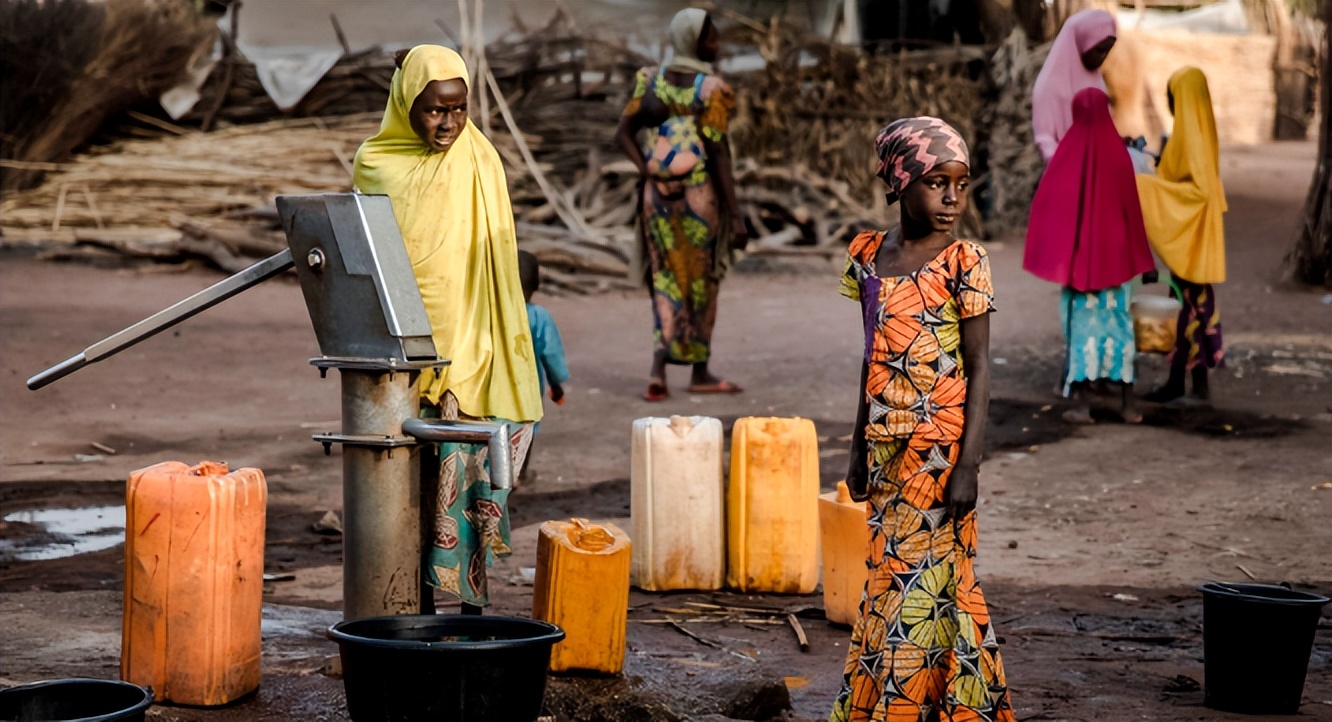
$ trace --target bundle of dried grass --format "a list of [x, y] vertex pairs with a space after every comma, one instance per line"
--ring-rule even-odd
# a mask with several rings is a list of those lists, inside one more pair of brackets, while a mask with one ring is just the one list
[[1032, 127], [1032, 89], [1049, 50], [1049, 44], [1030, 49], [1024, 33], [1019, 27], [996, 52], [990, 62], [991, 100], [985, 107], [980, 124], [986, 131], [984, 146], [988, 154], [990, 214], [986, 221], [986, 229], [992, 237], [1002, 237], [1025, 226], [1030, 205], [1045, 165], [1034, 142]]
[[[15, 138], [15, 159], [23, 163], [41, 163], [66, 160], [72, 152], [96, 133], [108, 117], [161, 93], [180, 79], [193, 54], [206, 51], [213, 30], [185, 0], [107, 0], [93, 43], [95, 49], [81, 71], [58, 96], [48, 98], [57, 102], [40, 110], [34, 127], [3, 130]], [[42, 171], [34, 166], [11, 166], [1, 182], [6, 189], [28, 187], [39, 179]], [[79, 33], [87, 34], [91, 28], [85, 21], [73, 29], [73, 38], [63, 29], [53, 35], [69, 42], [80, 42]], [[76, 15], [73, 4], [58, 3], [58, 9]], [[59, 41], [52, 50], [59, 52]]]
[[105, 6], [80, 0], [0, 0], [0, 94], [5, 99], [0, 105], [0, 159], [15, 159], [43, 129], [52, 112], [66, 97], [96, 49], [105, 14]]

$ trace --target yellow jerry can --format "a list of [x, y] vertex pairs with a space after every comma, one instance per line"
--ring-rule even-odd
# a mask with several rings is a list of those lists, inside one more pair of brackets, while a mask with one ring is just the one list
[[566, 632], [566, 638], [553, 647], [549, 668], [551, 672], [580, 671], [616, 674], [623, 670], [630, 580], [631, 544], [628, 535], [613, 524], [590, 524], [585, 518], [566, 521], [547, 521], [539, 531], [532, 618], [556, 624]]
[[845, 481], [838, 481], [836, 491], [819, 496], [819, 511], [821, 534], [824, 609], [828, 620], [837, 624], [853, 625], [857, 619], [868, 576], [867, 561], [869, 546], [869, 529], [867, 524], [865, 502], [852, 501]]
[[791, 418], [753, 417], [738, 419], [732, 431], [731, 469], [727, 499], [728, 535], [728, 586], [743, 592], [804, 594], [814, 592], [819, 583], [818, 521], [819, 469], [817, 435], [814, 424], [809, 419]]
[[724, 485], [722, 468], [723, 426], [716, 418], [674, 416], [670, 418], [640, 418], [633, 422], [631, 457], [632, 578], [635, 585], [649, 591], [720, 589], [725, 579], [726, 554], [725, 550]]
[[157, 700], [197, 706], [224, 705], [256, 690], [260, 682], [261, 628], [267, 492], [263, 472], [249, 467], [229, 472], [226, 463], [204, 461], [193, 467], [180, 462], [165, 462], [134, 472], [127, 482], [124, 606], [122, 633], [121, 679], [152, 688]]

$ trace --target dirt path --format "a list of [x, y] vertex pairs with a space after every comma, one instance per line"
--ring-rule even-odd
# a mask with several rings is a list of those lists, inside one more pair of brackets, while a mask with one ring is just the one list
[[[1310, 175], [1311, 144], [1228, 150], [1224, 164], [1232, 209], [1227, 217], [1231, 279], [1219, 291], [1230, 364], [1213, 383], [1217, 409], [1152, 409], [1140, 428], [1110, 422], [1076, 430], [1058, 422], [1062, 401], [1052, 395], [1061, 359], [1055, 288], [1021, 272], [1021, 243], [991, 243], [1000, 312], [994, 317], [995, 399], [989, 427], [991, 454], [982, 472], [980, 576], [995, 610], [1020, 719], [1215, 719], [1183, 677], [1201, 682], [1200, 606], [1192, 587], [1207, 579], [1282, 581], [1332, 592], [1327, 550], [1332, 547], [1332, 491], [1320, 488], [1328, 479], [1332, 346], [1323, 292], [1281, 288], [1277, 270]], [[127, 473], [157, 461], [215, 459], [264, 468], [271, 486], [268, 571], [294, 572], [297, 580], [271, 585], [269, 601], [332, 609], [339, 603], [341, 553], [336, 540], [307, 530], [325, 510], [341, 508], [340, 465], [308, 437], [338, 425], [338, 386], [306, 363], [317, 351], [297, 285], [288, 280], [270, 282], [120, 355], [36, 393], [23, 388], [24, 378], [217, 279], [202, 272], [172, 275], [49, 264], [9, 250], [0, 256], [0, 512], [118, 503]], [[512, 498], [520, 539], [547, 517], [627, 517], [630, 422], [646, 415], [706, 414], [728, 422], [747, 415], [800, 415], [816, 420], [822, 440], [823, 481], [829, 488], [847, 464], [843, 446], [853, 408], [859, 330], [855, 308], [833, 292], [839, 263], [757, 263], [751, 260], [725, 284], [715, 352], [716, 370], [746, 387], [744, 395], [718, 397], [689, 396], [676, 382], [671, 400], [655, 405], [640, 400], [649, 356], [649, 306], [637, 294], [541, 299], [561, 325], [574, 375], [567, 404], [549, 408], [532, 461], [537, 480]], [[0, 642], [0, 676], [13, 681], [76, 672], [111, 676], [111, 659], [63, 663], [52, 616], [34, 610], [84, 600], [87, 623], [114, 631], [119, 609], [87, 595], [120, 588], [119, 549], [48, 561], [14, 561], [13, 544], [48, 542], [39, 526], [0, 521], [0, 608], [7, 630]], [[746, 642], [766, 655], [763, 670], [800, 679], [791, 693], [798, 714], [822, 717], [836, 686], [846, 632], [812, 621], [814, 652], [801, 656], [778, 631]], [[1303, 715], [1332, 720], [1332, 638], [1319, 631]], [[640, 651], [711, 655], [680, 634], [636, 627], [630, 641]], [[301, 688], [279, 664], [268, 711], [248, 718], [274, 719]], [[1162, 631], [1169, 643], [1118, 641], [1075, 633], [1079, 630]], [[506, 583], [497, 594], [500, 608], [524, 613], [531, 590]], [[535, 562], [528, 544], [494, 572], [503, 581]], [[1165, 377], [1159, 358], [1145, 358], [1139, 365], [1144, 389]], [[307, 651], [311, 661], [331, 652], [317, 639]], [[311, 681], [310, 695], [334, 694]], [[719, 633], [746, 639], [744, 627]]]

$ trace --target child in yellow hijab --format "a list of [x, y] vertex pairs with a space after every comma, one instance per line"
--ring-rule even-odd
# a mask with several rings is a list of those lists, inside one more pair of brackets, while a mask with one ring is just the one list
[[[442, 369], [422, 373], [422, 415], [495, 419], [512, 422], [513, 468], [522, 468], [533, 422], [540, 421], [542, 409], [529, 323], [519, 275], [515, 228], [503, 165], [491, 142], [467, 119], [468, 69], [455, 51], [437, 45], [419, 45], [406, 54], [392, 80], [390, 95], [379, 133], [364, 142], [356, 154], [354, 176], [357, 191], [390, 196], [430, 321], [438, 354], [452, 363]], [[470, 445], [440, 444], [437, 472], [432, 458], [423, 462], [423, 505], [434, 508], [433, 542], [425, 566], [430, 583], [460, 596], [464, 604], [478, 607], [487, 604], [486, 568], [493, 556], [509, 554], [507, 490], [491, 489], [484, 450]]]
[[1207, 370], [1223, 364], [1222, 334], [1213, 285], [1226, 279], [1223, 215], [1228, 208], [1219, 171], [1219, 144], [1206, 76], [1196, 67], [1186, 67], [1174, 72], [1169, 81], [1169, 96], [1175, 125], [1164, 150], [1156, 175], [1138, 174], [1137, 181], [1144, 222], [1150, 243], [1171, 272], [1173, 284], [1183, 305], [1178, 321], [1176, 344], [1169, 356], [1170, 376], [1166, 385], [1146, 395], [1149, 401], [1166, 402], [1185, 395], [1185, 371], [1192, 372], [1192, 399], [1205, 402], [1209, 396]]

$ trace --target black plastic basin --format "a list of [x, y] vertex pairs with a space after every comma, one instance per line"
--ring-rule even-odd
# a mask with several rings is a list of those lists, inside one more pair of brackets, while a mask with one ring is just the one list
[[1251, 714], [1296, 714], [1300, 707], [1306, 673], [1321, 609], [1329, 598], [1274, 585], [1210, 582], [1199, 587], [1204, 599], [1204, 641], [1205, 705], [1214, 709]]
[[145, 718], [145, 711], [154, 703], [151, 690], [127, 682], [77, 678], [72, 678], [27, 684], [0, 691], [0, 722], [142, 722]]
[[522, 618], [462, 615], [403, 615], [344, 621], [330, 627], [329, 636], [339, 644], [349, 715], [354, 722], [532, 722], [540, 715], [552, 645], [564, 639], [564, 632], [553, 624]]

